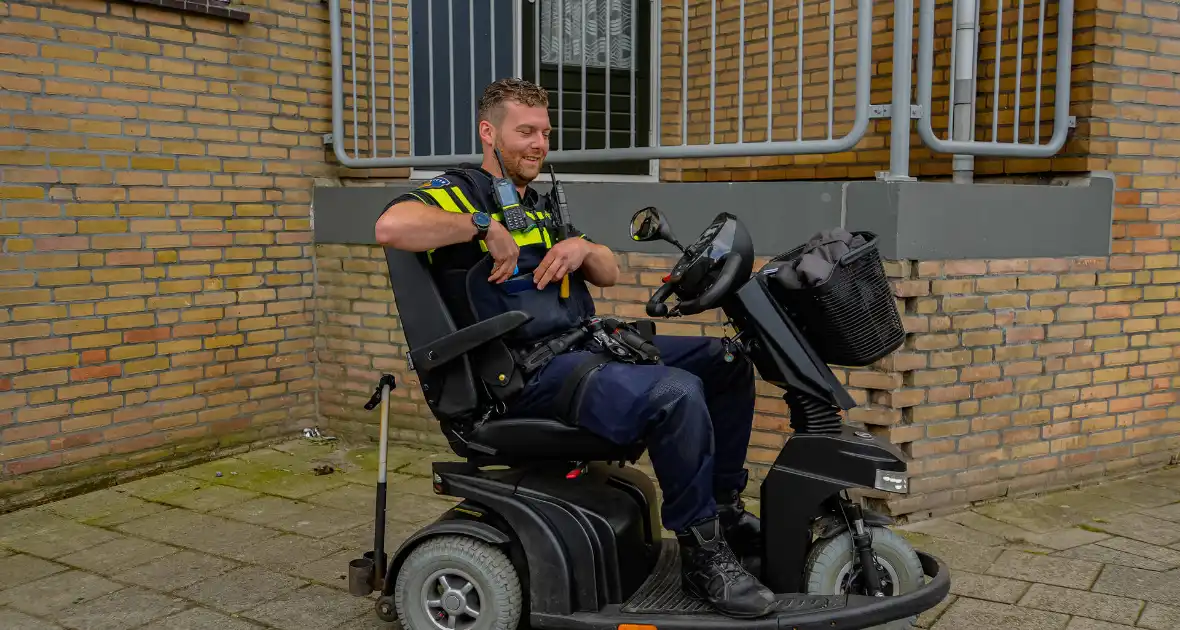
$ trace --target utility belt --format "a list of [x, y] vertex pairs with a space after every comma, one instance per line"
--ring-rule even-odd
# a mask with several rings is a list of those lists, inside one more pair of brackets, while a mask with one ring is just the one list
[[571, 370], [554, 399], [555, 413], [559, 420], [571, 425], [577, 425], [578, 394], [586, 377], [611, 360], [632, 364], [659, 364], [661, 360], [659, 351], [652, 341], [654, 337], [654, 324], [650, 322], [622, 322], [616, 319], [592, 317], [580, 326], [558, 336], [514, 353], [517, 364], [527, 379], [543, 368], [555, 357], [570, 351], [590, 351], [589, 355]]
[[578, 327], [545, 341], [539, 342], [525, 349], [514, 352], [518, 367], [529, 377], [541, 369], [555, 357], [569, 351], [588, 350], [594, 353], [607, 355], [608, 359], [635, 364], [657, 364], [661, 360], [658, 348], [651, 342], [654, 337], [654, 325], [650, 322], [622, 322], [616, 319], [593, 317]]

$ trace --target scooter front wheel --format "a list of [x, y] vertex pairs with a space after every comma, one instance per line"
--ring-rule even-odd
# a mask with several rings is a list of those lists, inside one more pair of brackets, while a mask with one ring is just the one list
[[395, 607], [404, 630], [516, 630], [521, 618], [522, 596], [519, 578], [508, 556], [499, 548], [467, 536], [443, 536], [427, 540], [412, 551], [398, 573], [394, 593]]
[[[846, 532], [838, 536], [820, 541], [812, 549], [808, 557], [804, 577], [808, 593], [817, 595], [864, 594], [859, 560], [855, 551], [851, 535]], [[925, 584], [925, 577], [918, 555], [905, 539], [884, 527], [871, 527], [872, 546], [885, 596], [896, 596], [916, 590]], [[873, 627], [868, 630], [910, 630], [917, 618], [908, 618]]]

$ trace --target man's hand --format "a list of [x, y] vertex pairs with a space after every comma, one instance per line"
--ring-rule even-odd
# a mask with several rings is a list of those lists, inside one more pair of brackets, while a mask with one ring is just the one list
[[568, 274], [580, 268], [589, 252], [590, 243], [581, 238], [569, 238], [555, 244], [550, 250], [534, 272], [534, 276], [538, 290], [542, 290], [551, 282], [558, 281]]
[[503, 224], [498, 221], [492, 221], [485, 239], [485, 243], [494, 261], [489, 282], [498, 284], [502, 283], [511, 277], [515, 270], [519, 253], [519, 248], [512, 235]]

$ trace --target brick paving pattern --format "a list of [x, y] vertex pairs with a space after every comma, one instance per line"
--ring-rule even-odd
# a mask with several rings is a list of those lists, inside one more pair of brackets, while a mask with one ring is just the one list
[[[371, 547], [375, 450], [298, 440], [0, 516], [0, 627], [9, 630], [75, 629], [240, 630], [263, 627], [294, 630], [392, 628], [375, 617], [372, 598], [355, 598], [347, 593], [347, 562]], [[941, 557], [952, 569], [952, 594], [919, 619], [919, 627], [935, 630], [1016, 629], [1043, 630], [1114, 630], [1120, 628], [1172, 630], [1180, 626], [1180, 467], [1137, 478], [1029, 499], [998, 503], [898, 528], [912, 543]], [[431, 461], [454, 458], [449, 453], [398, 446], [390, 450], [388, 550], [451, 505], [451, 500], [433, 495], [427, 475]], [[328, 464], [333, 473], [318, 475], [313, 469]]]

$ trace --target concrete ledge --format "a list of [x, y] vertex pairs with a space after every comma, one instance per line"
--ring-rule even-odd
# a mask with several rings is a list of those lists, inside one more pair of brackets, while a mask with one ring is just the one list
[[[1001, 258], [1105, 257], [1110, 254], [1115, 182], [1109, 175], [1096, 173], [1067, 185], [998, 184], [961, 184], [930, 182], [741, 182], [693, 183], [606, 183], [572, 182], [564, 184], [575, 224], [594, 239], [619, 251], [672, 254], [667, 243], [634, 243], [628, 236], [629, 219], [635, 210], [651, 204], [666, 214], [681, 242], [693, 239], [720, 211], [731, 212], [743, 220], [754, 236], [758, 255], [774, 255], [793, 248], [821, 229], [842, 225], [851, 230], [872, 230], [880, 236], [882, 255], [890, 259], [931, 260]], [[398, 182], [380, 186], [352, 187], [316, 187], [313, 194], [314, 239], [317, 243], [374, 244], [373, 224], [389, 201], [418, 183]], [[539, 182], [537, 189], [546, 193], [548, 185]]]

